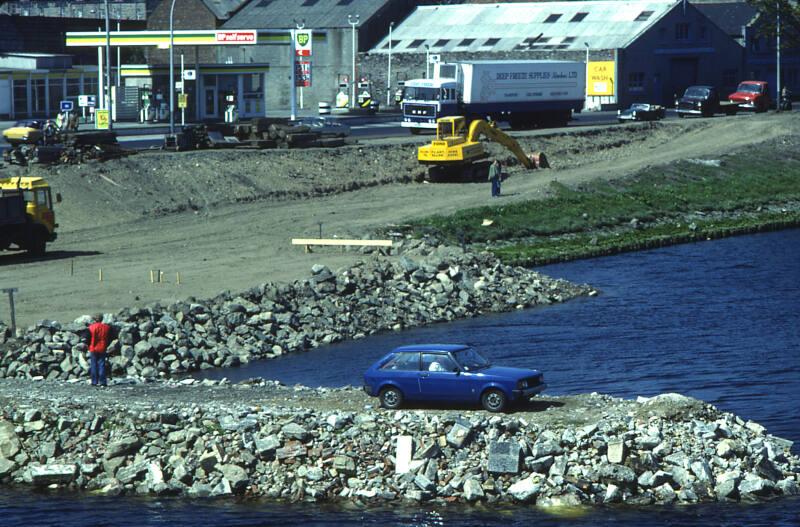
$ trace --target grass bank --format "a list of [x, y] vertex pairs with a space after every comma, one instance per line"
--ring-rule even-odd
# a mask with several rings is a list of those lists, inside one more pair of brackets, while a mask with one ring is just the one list
[[[449, 216], [433, 216], [411, 224], [408, 229], [416, 235], [432, 235], [448, 243], [485, 244], [507, 263], [530, 265], [568, 260], [765, 230], [800, 226], [800, 142], [792, 136], [717, 159], [683, 161], [667, 166], [650, 168], [626, 179], [614, 181], [597, 180], [574, 188], [553, 182], [545, 199], [468, 209]], [[491, 225], [484, 225], [484, 219], [491, 219]]]

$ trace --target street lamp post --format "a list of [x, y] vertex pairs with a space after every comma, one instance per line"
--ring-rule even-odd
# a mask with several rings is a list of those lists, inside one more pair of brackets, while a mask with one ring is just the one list
[[354, 15], [348, 15], [348, 22], [352, 28], [352, 60], [351, 83], [351, 94], [350, 107], [355, 109], [356, 91], [355, 69], [356, 57], [356, 43], [355, 45], [356, 27], [359, 22], [359, 14]]
[[777, 111], [781, 112], [781, 54], [780, 50], [781, 46], [781, 30], [780, 1], [776, 2], [777, 13], [776, 36], [776, 91], [777, 89], [776, 100], [777, 102], [776, 107]]
[[585, 77], [586, 75], [585, 84], [585, 98], [588, 102], [589, 93], [588, 95], [589, 77], [589, 57], [590, 47], [588, 43], [584, 41], [584, 45], [586, 49], [586, 56], [585, 60], [586, 64], [585, 69]]
[[170, 99], [169, 106], [170, 123], [169, 127], [170, 135], [174, 134], [174, 104], [175, 94], [174, 75], [173, 71], [174, 67], [174, 9], [176, 0], [172, 0], [170, 9], [169, 20], [169, 31], [170, 35], [169, 42], [169, 66], [168, 79]]
[[392, 31], [394, 24], [393, 20], [389, 25], [389, 39], [388, 58], [387, 81], [387, 109], [391, 104], [391, 76], [392, 54]]
[[423, 47], [425, 47], [426, 53], [426, 79], [430, 78], [429, 68], [430, 60], [429, 54], [430, 48], [427, 44]]
[[109, 130], [113, 129], [112, 109], [111, 98], [111, 75], [110, 40], [110, 31], [109, 8], [108, 0], [105, 0], [105, 18], [106, 40], [106, 93], [104, 94], [106, 110], [109, 112], [108, 125]]

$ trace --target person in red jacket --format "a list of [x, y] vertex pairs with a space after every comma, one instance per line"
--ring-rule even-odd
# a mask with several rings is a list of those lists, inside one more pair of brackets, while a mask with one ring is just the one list
[[90, 340], [89, 344], [90, 366], [91, 382], [92, 386], [107, 386], [106, 363], [106, 351], [110, 342], [111, 336], [111, 328], [108, 324], [104, 323], [102, 314], [97, 314], [93, 315], [94, 322], [89, 326]]

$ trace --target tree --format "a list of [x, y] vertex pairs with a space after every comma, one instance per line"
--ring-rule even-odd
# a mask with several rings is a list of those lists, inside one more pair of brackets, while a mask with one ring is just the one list
[[756, 36], [775, 37], [777, 33], [778, 14], [780, 14], [781, 34], [781, 49], [800, 49], [800, 2], [789, 0], [748, 0], [748, 4], [755, 8], [759, 13], [759, 21], [755, 24]]

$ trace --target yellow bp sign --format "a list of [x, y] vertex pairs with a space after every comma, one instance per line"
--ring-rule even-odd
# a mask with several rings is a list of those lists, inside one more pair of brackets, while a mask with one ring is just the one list
[[184, 109], [188, 107], [188, 94], [182, 93], [184, 94], [178, 94], [178, 107], [182, 109]]
[[596, 61], [594, 62], [589, 62], [588, 68], [587, 85], [586, 90], [588, 96], [609, 96], [614, 95], [614, 75], [615, 65], [614, 61]]
[[109, 110], [95, 110], [95, 119], [96, 129], [109, 129]]

